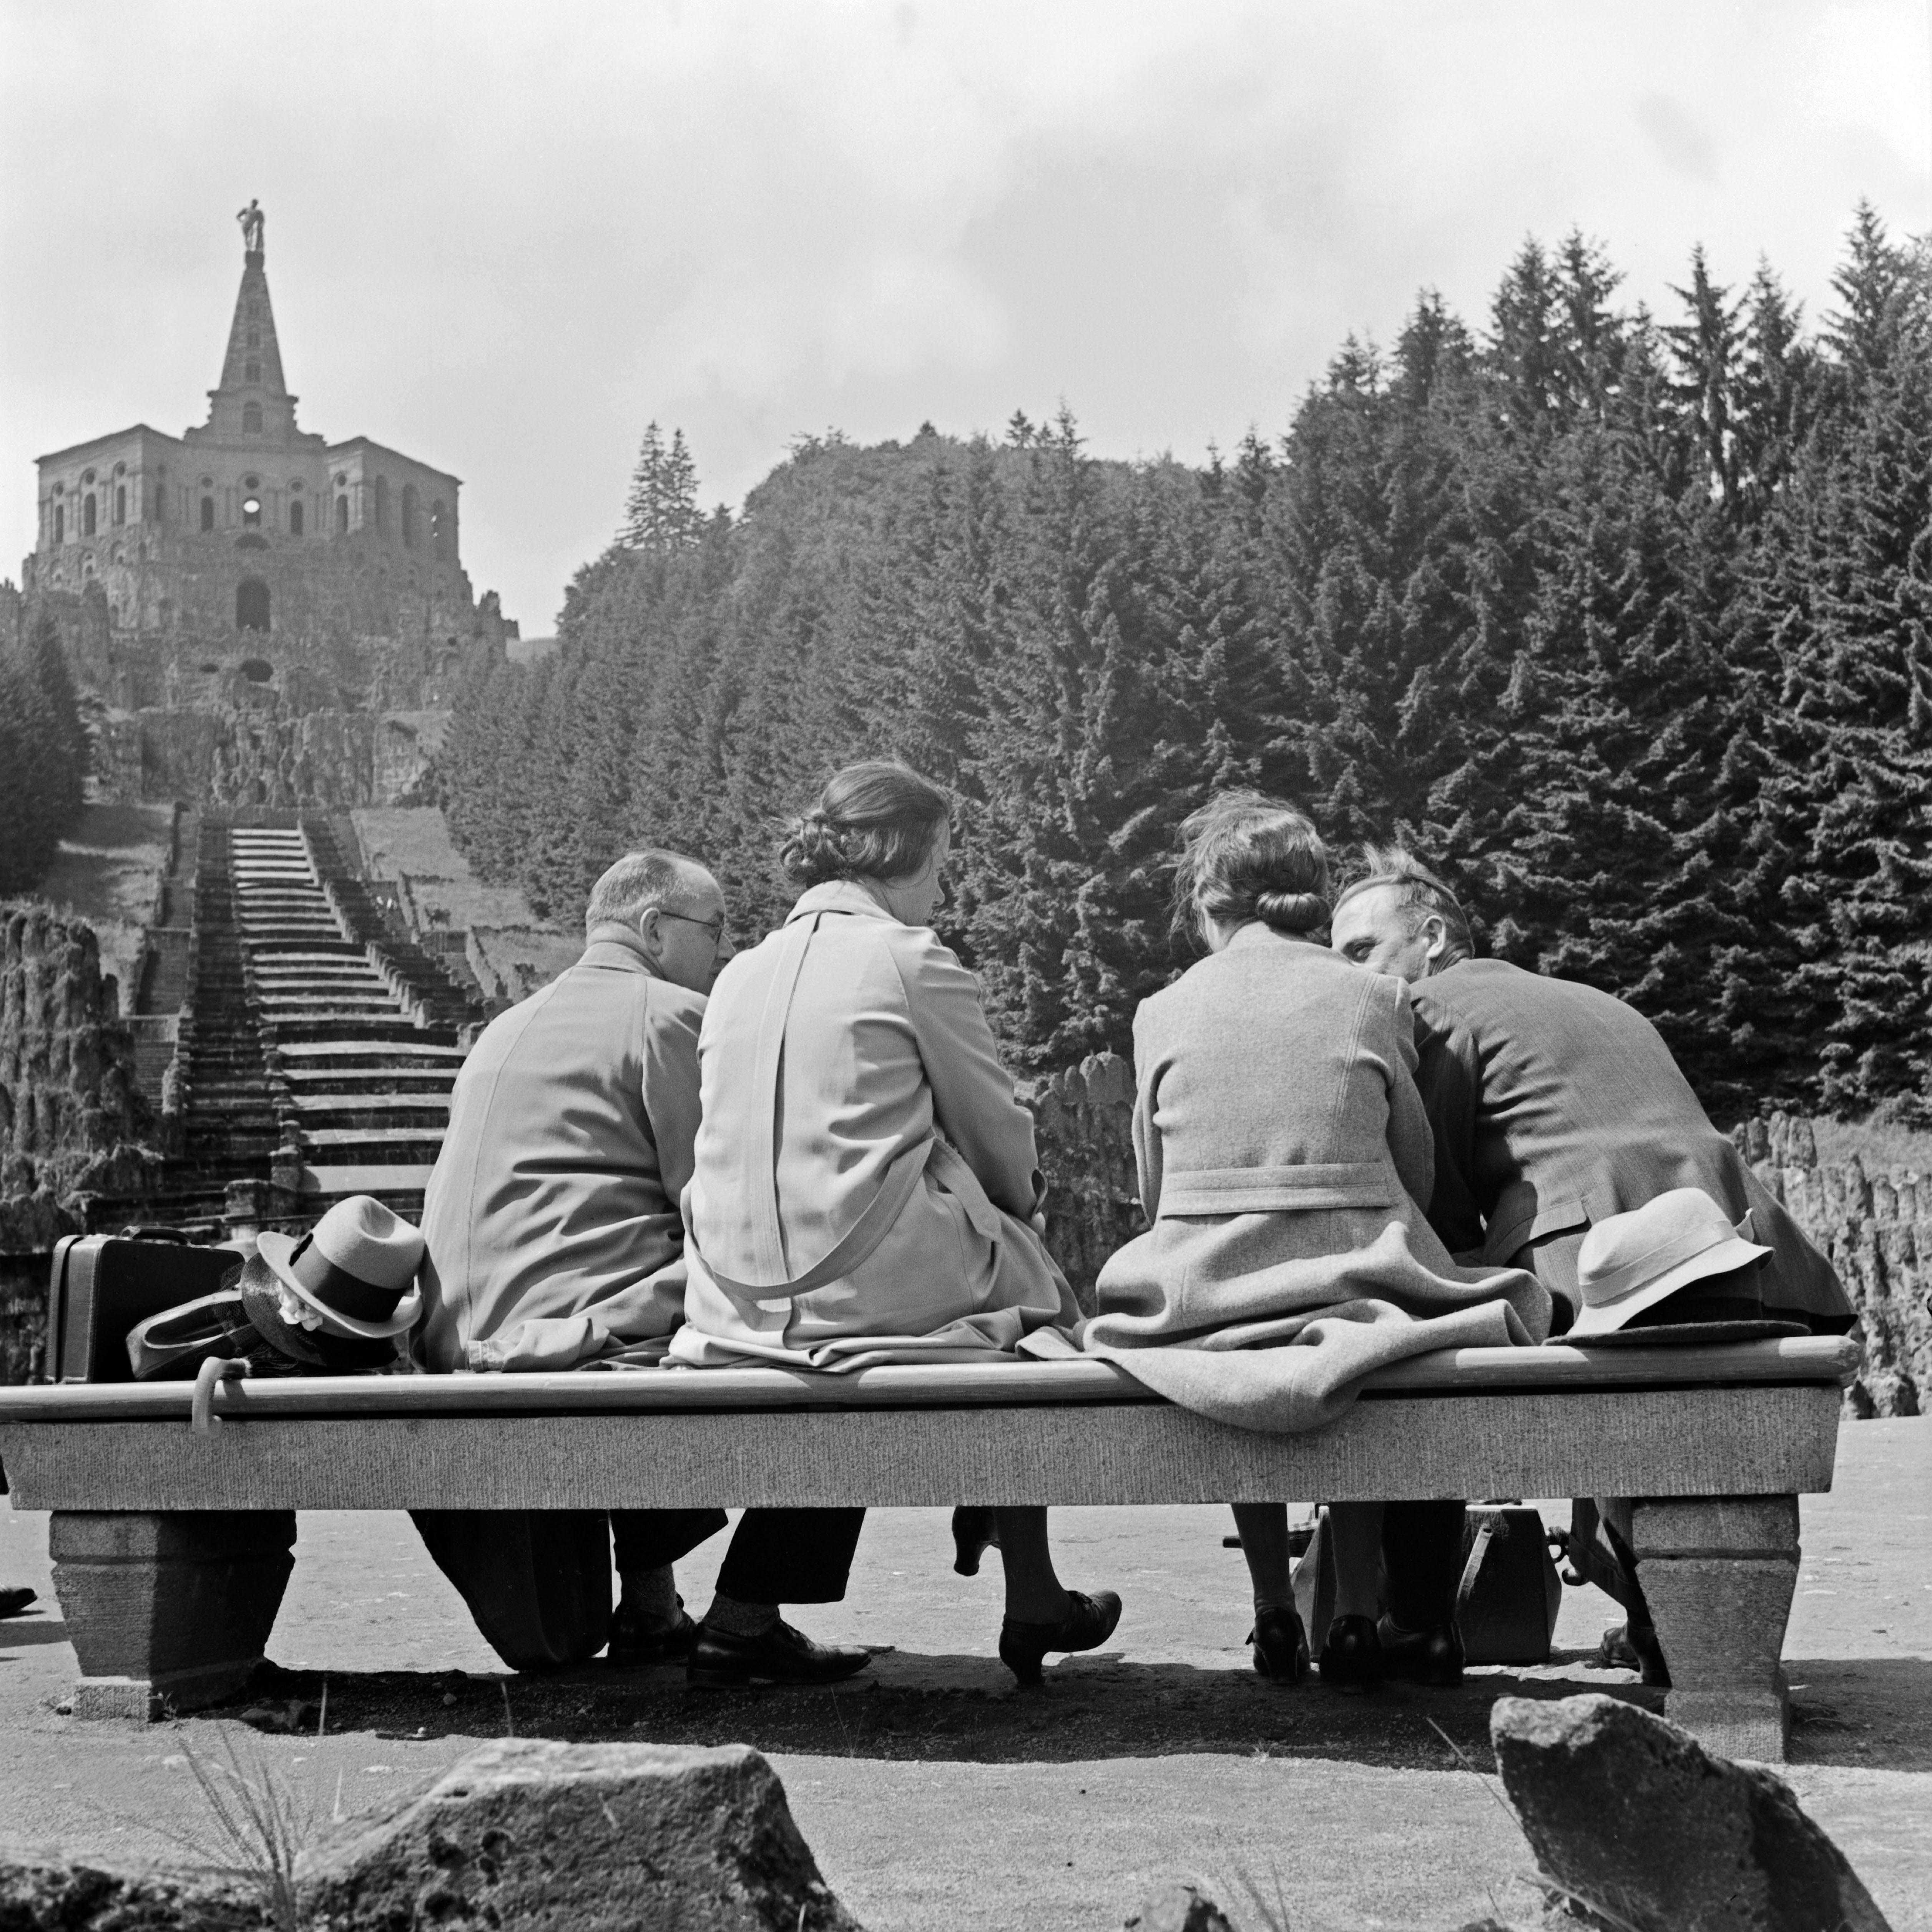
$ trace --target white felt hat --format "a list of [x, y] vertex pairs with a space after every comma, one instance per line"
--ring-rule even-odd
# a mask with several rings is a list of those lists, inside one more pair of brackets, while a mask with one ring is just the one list
[[421, 1232], [373, 1196], [350, 1196], [332, 1205], [308, 1234], [297, 1239], [284, 1233], [264, 1231], [257, 1238], [258, 1255], [290, 1290], [323, 1316], [326, 1324], [345, 1334], [374, 1340], [397, 1335], [412, 1327], [421, 1311], [421, 1298], [412, 1286], [425, 1251]]
[[1636, 1208], [1607, 1218], [1589, 1227], [1579, 1251], [1578, 1279], [1585, 1305], [1565, 1340], [1618, 1330], [1634, 1317], [1691, 1282], [1739, 1269], [1768, 1256], [1773, 1250], [1749, 1240], [1750, 1218], [1734, 1228], [1720, 1204], [1701, 1189], [1670, 1190]]

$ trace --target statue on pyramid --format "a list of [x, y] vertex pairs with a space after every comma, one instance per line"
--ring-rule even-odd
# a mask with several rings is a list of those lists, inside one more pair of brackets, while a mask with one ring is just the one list
[[266, 218], [257, 200], [252, 199], [248, 207], [238, 212], [236, 218], [243, 233], [245, 253], [259, 255], [263, 251]]

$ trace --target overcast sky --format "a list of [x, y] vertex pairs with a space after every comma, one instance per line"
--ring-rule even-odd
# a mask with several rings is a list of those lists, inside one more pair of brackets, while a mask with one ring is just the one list
[[374, 436], [463, 477], [464, 560], [530, 636], [548, 632], [570, 573], [609, 541], [646, 421], [686, 429], [709, 501], [737, 501], [801, 433], [835, 425], [858, 440], [1000, 428], [1016, 407], [1038, 418], [1066, 399], [1100, 454], [1200, 456], [1254, 425], [1276, 434], [1347, 332], [1392, 336], [1418, 286], [1434, 285], [1473, 320], [1526, 233], [1553, 239], [1574, 225], [1606, 242], [1634, 296], [1662, 305], [1700, 239], [1722, 278], [1741, 281], [1765, 254], [1816, 314], [1855, 202], [1866, 196], [1900, 232], [1932, 228], [1932, 55], [1926, 0], [953, 0], [326, 1], [0, 2], [1, 572], [32, 544], [35, 455], [141, 419], [173, 434], [205, 416], [242, 265], [234, 210], [259, 196], [286, 370], [307, 429]]

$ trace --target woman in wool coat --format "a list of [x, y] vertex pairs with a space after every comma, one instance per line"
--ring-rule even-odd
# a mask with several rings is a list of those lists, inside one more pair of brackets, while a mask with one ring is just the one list
[[[1040, 1237], [1042, 1183], [1031, 1122], [999, 1059], [973, 977], [929, 928], [950, 844], [950, 801], [941, 789], [900, 764], [868, 760], [836, 774], [816, 806], [790, 827], [779, 855], [786, 874], [805, 889], [779, 930], [726, 966], [712, 992], [698, 1040], [702, 1115], [685, 1204], [689, 1282], [670, 1359], [698, 1367], [764, 1361], [838, 1372], [876, 1363], [1007, 1360], [1030, 1330], [1077, 1322], [1078, 1304]], [[1119, 1598], [1065, 1591], [1053, 1571], [1043, 1508], [960, 1513], [958, 1568], [971, 1574], [988, 1541], [1000, 1544], [1007, 1591], [1000, 1654], [1023, 1682], [1037, 1682], [1045, 1654], [1094, 1648], [1118, 1622]]]
[[[1250, 1373], [1272, 1363], [1284, 1376], [1314, 1363], [1316, 1354], [1282, 1345], [1361, 1335], [1352, 1324], [1390, 1324], [1423, 1346], [1439, 1346], [1412, 1325], [1486, 1304], [1498, 1339], [1539, 1340], [1548, 1331], [1548, 1298], [1520, 1270], [1462, 1268], [1453, 1261], [1424, 1216], [1432, 1182], [1432, 1139], [1414, 1079], [1417, 1056], [1408, 992], [1401, 981], [1368, 972], [1327, 950], [1328, 860], [1312, 824], [1281, 802], [1247, 791], [1220, 795], [1186, 820], [1176, 884], [1177, 922], [1198, 934], [1208, 955], [1138, 1007], [1135, 1022], [1136, 1156], [1148, 1229], [1108, 1258], [1096, 1284], [1100, 1310], [1082, 1340], [1131, 1364], [1152, 1348], [1198, 1349], [1195, 1372]], [[1337, 1569], [1336, 1607], [1320, 1660], [1324, 1678], [1352, 1688], [1387, 1674], [1453, 1682], [1462, 1668], [1452, 1604], [1460, 1555], [1461, 1504], [1336, 1505], [1329, 1521]], [[1254, 1664], [1265, 1677], [1292, 1683], [1306, 1671], [1306, 1639], [1293, 1604], [1284, 1506], [1234, 1506], [1255, 1594]], [[1377, 1587], [1378, 1555], [1388, 1573], [1386, 1614]]]

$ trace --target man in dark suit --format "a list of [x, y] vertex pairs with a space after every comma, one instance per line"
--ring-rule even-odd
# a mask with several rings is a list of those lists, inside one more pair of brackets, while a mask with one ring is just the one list
[[[1552, 1293], [1560, 1334], [1579, 1312], [1578, 1255], [1591, 1226], [1680, 1187], [1701, 1188], [1772, 1251], [1758, 1274], [1764, 1316], [1801, 1321], [1816, 1333], [1844, 1333], [1856, 1315], [1832, 1267], [1709, 1120], [1656, 1028], [1624, 1001], [1588, 986], [1474, 956], [1467, 915], [1447, 886], [1401, 848], [1370, 848], [1366, 873], [1344, 890], [1333, 911], [1331, 945], [1357, 964], [1408, 981], [1418, 1034], [1418, 1084], [1430, 1121], [1436, 1156], [1430, 1222], [1458, 1258], [1530, 1269]], [[1624, 1535], [1628, 1504], [1613, 1499], [1579, 1505], [1572, 1558], [1630, 1610], [1628, 1642], [1654, 1682], [1664, 1676]]]
[[1330, 943], [1357, 964], [1408, 980], [1418, 1028], [1418, 1082], [1433, 1130], [1437, 1168], [1429, 1219], [1452, 1252], [1535, 1271], [1562, 1306], [1558, 1333], [1578, 1312], [1577, 1255], [1590, 1226], [1679, 1186], [1703, 1189], [1773, 1250], [1760, 1280], [1765, 1315], [1803, 1322], [1818, 1333], [1844, 1333], [1856, 1316], [1834, 1270], [1708, 1118], [1655, 1028], [1625, 1002], [1588, 986], [1473, 956], [1467, 916], [1449, 889], [1399, 848], [1370, 851], [1371, 871], [1344, 890], [1334, 910]]
[[[424, 1316], [412, 1342], [416, 1361], [430, 1372], [556, 1370], [614, 1358], [654, 1360], [682, 1318], [686, 1276], [680, 1192], [692, 1174], [700, 1111], [698, 1036], [710, 988], [733, 950], [723, 894], [706, 869], [679, 854], [646, 850], [608, 869], [590, 895], [584, 956], [550, 985], [492, 1021], [468, 1057], [452, 1091], [449, 1128], [424, 1198]], [[520, 1669], [581, 1662], [608, 1642], [613, 1661], [641, 1664], [682, 1659], [694, 1684], [831, 1682], [864, 1667], [868, 1653], [818, 1645], [780, 1619], [779, 1604], [842, 1598], [864, 1514], [862, 1509], [750, 1509], [740, 1522], [702, 1627], [682, 1612], [671, 1565], [727, 1522], [722, 1508], [613, 1511], [417, 1511], [415, 1518], [434, 1558], [462, 1592], [485, 1636]], [[611, 1540], [623, 1590], [614, 1618], [608, 1602]]]

